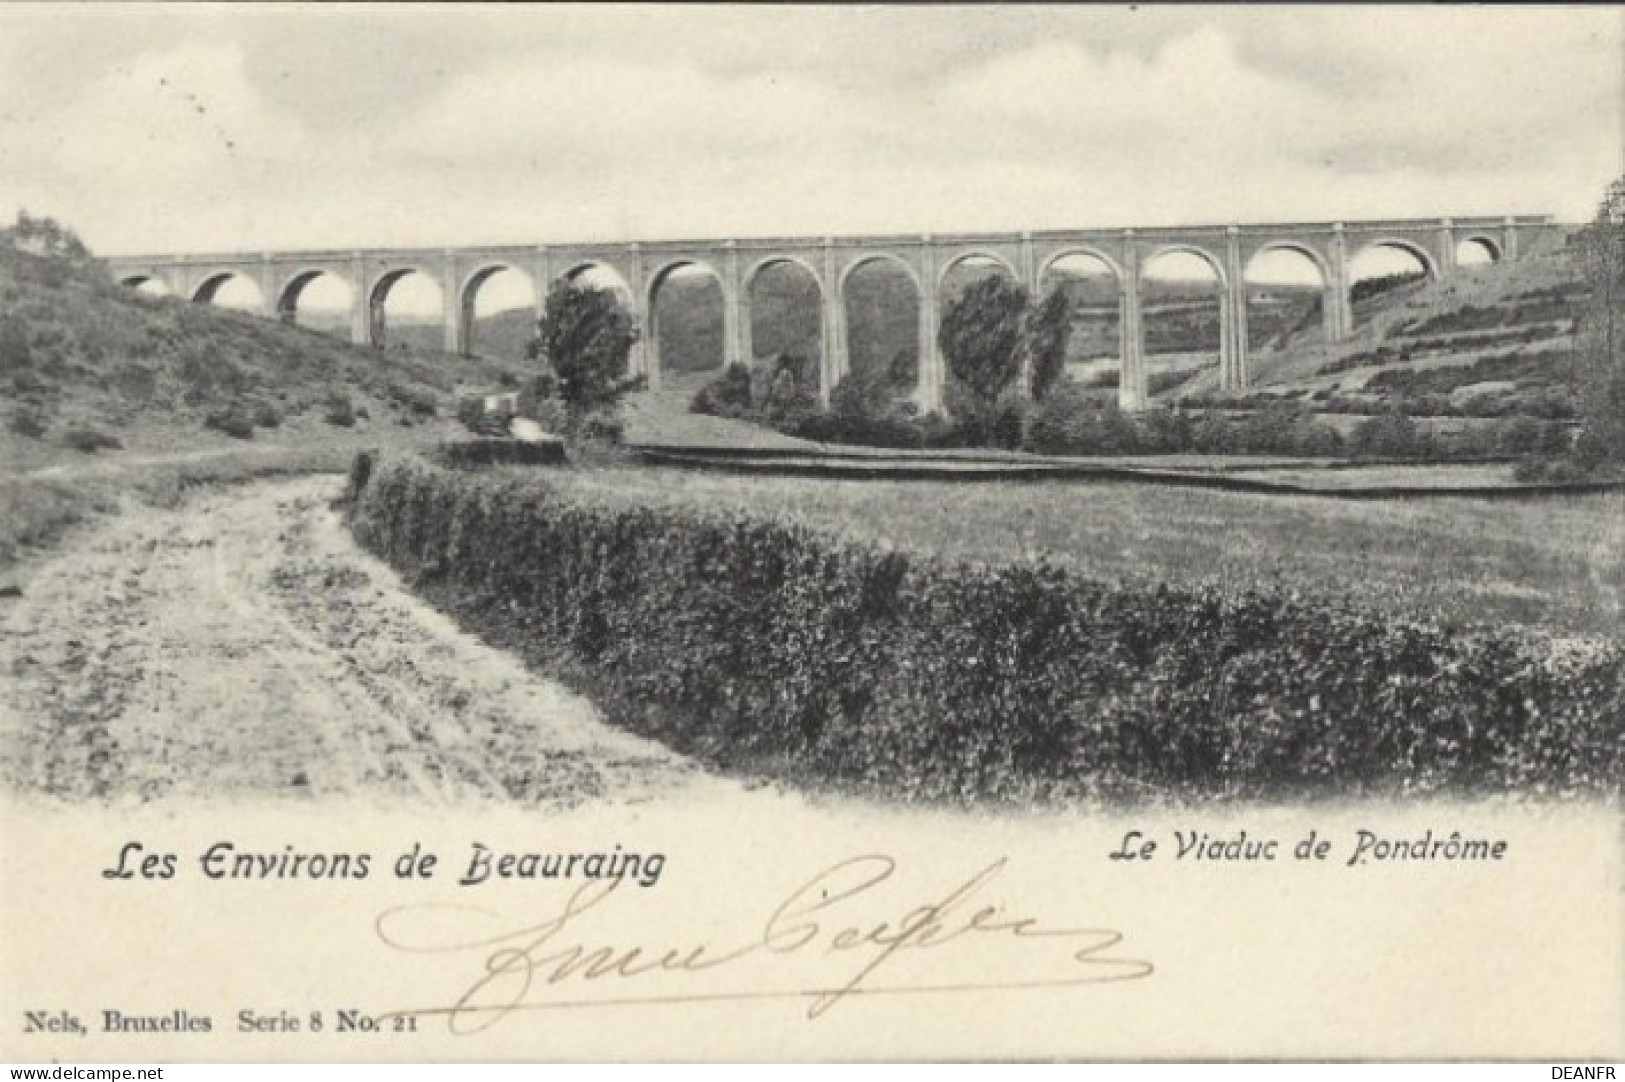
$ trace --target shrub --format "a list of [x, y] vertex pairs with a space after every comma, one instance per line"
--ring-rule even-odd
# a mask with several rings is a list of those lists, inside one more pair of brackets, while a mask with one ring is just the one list
[[158, 383], [157, 373], [151, 368], [138, 363], [130, 362], [119, 366], [112, 372], [111, 383], [116, 392], [123, 398], [139, 402], [149, 401], [157, 391]]
[[438, 396], [432, 391], [399, 381], [393, 380], [387, 384], [387, 395], [392, 402], [419, 418], [426, 418], [436, 416], [438, 409]]
[[1016, 387], [1006, 390], [994, 404], [987, 432], [987, 442], [993, 446], [1004, 449], [1020, 449], [1023, 445], [1033, 407]]
[[234, 399], [250, 388], [253, 382], [251, 376], [229, 360], [213, 355], [205, 342], [190, 342], [181, 347], [177, 373], [185, 389], [184, 398], [190, 404], [197, 405], [209, 401]]
[[696, 394], [691, 405], [691, 411], [703, 414], [728, 417], [737, 417], [748, 411], [753, 404], [751, 371], [745, 365], [736, 362], [727, 366], [721, 374], [704, 385]]
[[532, 664], [588, 690], [617, 721], [729, 764], [865, 786], [909, 799], [1085, 794], [1110, 798], [1470, 793], [1488, 790], [1618, 792], [1625, 769], [1625, 650], [1590, 639], [1559, 650], [1542, 634], [1513, 630], [1464, 634], [1359, 610], [1330, 598], [1102, 582], [1046, 563], [976, 566], [892, 551], [745, 514], [629, 506], [559, 494], [541, 481], [457, 474], [416, 459], [388, 459], [373, 469], [350, 518], [356, 537], [492, 642], [518, 651]]
[[41, 438], [47, 430], [47, 424], [42, 414], [37, 410], [24, 407], [16, 409], [11, 416], [9, 428], [12, 433], [27, 438]]
[[[507, 438], [484, 438], [469, 440], [448, 441], [440, 443], [431, 455], [432, 459], [449, 468], [467, 469], [500, 464], [515, 465], [561, 465], [566, 459], [563, 443], [559, 440], [530, 441]], [[371, 469], [370, 464], [364, 471], [360, 484], [355, 484], [352, 474], [352, 486], [356, 492], [365, 486], [365, 480]]]
[[1399, 410], [1392, 410], [1362, 422], [1354, 428], [1349, 437], [1349, 451], [1359, 457], [1393, 458], [1398, 459], [1426, 457], [1432, 450], [1431, 442], [1409, 415]]
[[238, 403], [224, 409], [213, 411], [206, 416], [204, 423], [206, 428], [215, 430], [235, 439], [252, 439], [254, 432], [254, 422], [251, 409]]
[[282, 419], [281, 413], [274, 404], [260, 400], [253, 402], [249, 407], [249, 416], [255, 426], [266, 428], [274, 428], [280, 426]]
[[819, 377], [816, 365], [804, 356], [791, 352], [760, 360], [750, 367], [737, 363], [730, 365], [697, 392], [690, 406], [692, 412], [745, 420], [786, 432], [798, 432], [824, 410], [818, 398]]
[[356, 412], [348, 396], [340, 392], [336, 392], [329, 396], [325, 404], [324, 420], [329, 424], [342, 427], [352, 427], [356, 421]]
[[0, 318], [0, 371], [13, 371], [29, 367], [33, 359], [27, 329], [23, 320], [14, 316]]
[[1583, 465], [1570, 456], [1560, 453], [1537, 455], [1521, 459], [1514, 468], [1514, 478], [1521, 482], [1553, 485], [1592, 482], [1598, 480], [1595, 471]]
[[455, 408], [455, 416], [458, 422], [471, 431], [478, 431], [484, 420], [485, 412], [483, 395], [466, 395], [458, 398]]
[[829, 410], [808, 416], [795, 427], [794, 434], [812, 439], [833, 442], [895, 448], [920, 448], [925, 444], [925, 430], [912, 403], [898, 400], [885, 372], [857, 368], [843, 376], [832, 391]]
[[1076, 381], [1064, 377], [1057, 380], [1044, 400], [1037, 404], [1030, 421], [1026, 448], [1041, 453], [1063, 455], [1113, 455], [1132, 454], [1140, 449], [1140, 437], [1134, 421], [1120, 411], [1115, 403], [1089, 397], [1084, 387]]
[[469, 432], [488, 437], [503, 437], [508, 434], [513, 419], [519, 412], [516, 401], [512, 405], [508, 399], [499, 399], [496, 407], [488, 408], [486, 395], [466, 395], [458, 399], [456, 407], [456, 417]]
[[89, 426], [70, 428], [61, 435], [63, 444], [82, 453], [94, 453], [101, 449], [122, 449], [122, 442], [114, 436]]
[[1336, 456], [1343, 450], [1343, 440], [1335, 429], [1314, 419], [1307, 409], [1296, 403], [1275, 403], [1255, 412], [1241, 422], [1236, 441], [1239, 448], [1246, 453], [1297, 456]]

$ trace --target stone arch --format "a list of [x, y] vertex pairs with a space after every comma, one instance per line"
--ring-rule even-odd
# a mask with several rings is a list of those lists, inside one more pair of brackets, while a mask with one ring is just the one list
[[[1318, 323], [1326, 341], [1336, 338], [1335, 285], [1328, 259], [1312, 245], [1288, 239], [1268, 241], [1249, 252], [1241, 266], [1238, 300], [1246, 323], [1246, 348], [1279, 348], [1294, 335]], [[1316, 283], [1261, 281], [1253, 276], [1259, 264], [1287, 252], [1315, 273]], [[1312, 288], [1315, 292], [1307, 302], [1301, 295]]]
[[1498, 263], [1504, 259], [1504, 252], [1501, 242], [1495, 237], [1480, 233], [1476, 233], [1463, 237], [1456, 245], [1456, 260], [1457, 264], [1479, 262], [1471, 258], [1464, 260], [1462, 254], [1464, 250], [1476, 249], [1486, 257], [1485, 262]]
[[235, 283], [243, 283], [252, 289], [256, 300], [249, 304], [237, 304], [228, 306], [264, 312], [267, 299], [258, 281], [249, 275], [237, 270], [223, 270], [206, 274], [192, 290], [190, 299], [195, 303], [210, 305], [218, 303], [223, 289], [228, 289]]
[[[728, 359], [728, 285], [722, 273], [710, 263], [702, 259], [684, 256], [661, 264], [648, 276], [644, 310], [647, 314], [647, 362], [653, 372], [676, 371], [676, 365], [662, 357], [662, 322], [660, 310], [660, 292], [674, 276], [690, 270], [703, 274], [714, 283], [718, 299], [717, 316], [715, 323], [717, 365], [686, 369], [691, 371], [725, 367]], [[699, 335], [702, 350], [707, 336], [702, 330]]]
[[[1140, 312], [1138, 322], [1146, 403], [1162, 394], [1181, 394], [1186, 384], [1216, 370], [1221, 387], [1238, 384], [1235, 333], [1242, 315], [1237, 313], [1232, 283], [1220, 256], [1198, 244], [1175, 242], [1154, 247], [1139, 263]], [[1208, 273], [1203, 285], [1187, 294], [1172, 293], [1153, 304], [1151, 284], [1162, 280], [1157, 264], [1172, 257], [1192, 260]], [[1209, 302], [1212, 306], [1212, 324], [1207, 323]], [[1130, 397], [1138, 398], [1140, 391], [1134, 388]], [[1217, 332], [1210, 340], [1208, 326]], [[1154, 369], [1151, 364], [1152, 357], [1158, 358]]]
[[1140, 263], [1143, 277], [1152, 265], [1159, 260], [1171, 255], [1190, 255], [1206, 263], [1213, 273], [1216, 282], [1221, 292], [1229, 287], [1223, 259], [1199, 245], [1184, 243], [1173, 243], [1160, 246], [1147, 254]]
[[792, 265], [806, 273], [817, 286], [821, 297], [826, 297], [827, 288], [820, 273], [811, 264], [801, 257], [793, 255], [770, 255], [757, 261], [747, 269], [742, 279], [742, 286], [748, 298], [749, 290], [760, 273], [775, 265]]
[[[878, 364], [894, 365], [902, 362], [904, 353], [913, 351], [916, 375], [923, 373], [930, 358], [926, 356], [928, 343], [934, 338], [936, 327], [927, 328], [927, 293], [918, 271], [898, 254], [881, 251], [862, 252], [846, 263], [838, 274], [836, 291], [832, 300], [836, 317], [838, 349], [838, 364], [850, 368], [866, 360]], [[860, 271], [871, 266], [889, 267], [901, 273], [908, 283], [915, 308], [915, 333], [887, 357], [885, 347], [892, 343], [854, 341], [856, 325], [850, 303], [853, 277]], [[831, 388], [846, 373], [844, 369], [831, 373]], [[854, 347], [872, 343], [873, 351]], [[873, 323], [878, 321], [867, 316], [863, 322]]]
[[1347, 259], [1345, 284], [1348, 313], [1346, 330], [1351, 334], [1361, 329], [1390, 302], [1376, 298], [1389, 296], [1395, 288], [1413, 289], [1417, 283], [1404, 280], [1415, 271], [1408, 269], [1372, 268], [1369, 261], [1385, 253], [1401, 253], [1409, 258], [1421, 272], [1421, 281], [1437, 282], [1441, 276], [1441, 269], [1435, 256], [1424, 244], [1398, 237], [1378, 237], [1360, 245]]
[[1440, 274], [1438, 262], [1432, 253], [1423, 245], [1414, 241], [1396, 237], [1378, 237], [1362, 243], [1349, 257], [1350, 265], [1374, 249], [1387, 248], [1402, 251], [1416, 258], [1423, 268], [1426, 275], [1430, 280], [1438, 281]]
[[1120, 285], [1123, 280], [1123, 270], [1119, 263], [1103, 251], [1095, 247], [1087, 245], [1076, 245], [1060, 249], [1050, 254], [1038, 268], [1038, 279], [1041, 284], [1046, 276], [1050, 273], [1057, 262], [1072, 256], [1082, 256], [1096, 260], [1107, 268]]
[[172, 291], [167, 281], [160, 274], [141, 272], [121, 276], [118, 285], [153, 296], [167, 296], [172, 295]]
[[924, 288], [917, 270], [904, 258], [894, 253], [884, 252], [864, 252], [846, 263], [838, 274], [837, 293], [843, 295], [851, 275], [862, 267], [878, 262], [890, 263], [901, 269], [912, 281], [918, 294], [923, 297]]
[[[819, 365], [820, 394], [825, 392], [824, 378], [828, 351], [828, 289], [820, 274], [805, 260], [793, 255], [773, 255], [758, 260], [747, 269], [741, 279], [740, 316], [743, 332], [741, 358], [747, 365], [755, 362], [756, 327], [754, 322], [757, 312], [754, 290], [763, 272], [782, 268], [797, 278], [811, 283], [812, 301], [815, 309], [812, 320], [802, 320], [799, 314], [783, 314], [777, 328], [776, 351], [769, 352], [785, 353], [787, 341], [791, 351], [803, 333], [816, 334], [817, 344], [809, 359]], [[808, 323], [812, 326], [797, 326]]]
[[1015, 267], [1005, 258], [993, 252], [980, 249], [973, 249], [957, 253], [942, 263], [938, 272], [936, 286], [939, 295], [946, 284], [950, 273], [961, 264], [974, 261], [989, 262], [996, 264], [1008, 275], [1011, 281], [1021, 284], [1020, 278]]
[[466, 311], [472, 312], [479, 290], [493, 277], [499, 274], [511, 272], [524, 278], [531, 287], [533, 304], [540, 299], [536, 296], [537, 284], [531, 274], [525, 268], [509, 262], [492, 262], [479, 267], [465, 276], [460, 291], [460, 302]]
[[282, 322], [297, 323], [298, 303], [306, 288], [325, 276], [342, 285], [350, 295], [350, 306], [355, 306], [356, 285], [343, 275], [328, 269], [307, 266], [286, 277], [276, 293], [276, 315]]
[[591, 275], [596, 275], [602, 278], [606, 277], [611, 280], [604, 288], [609, 288], [621, 301], [628, 312], [635, 314], [637, 310], [635, 292], [623, 273], [613, 263], [600, 259], [583, 259], [572, 263], [558, 276], [561, 280], [574, 283]]
[[423, 266], [412, 264], [391, 267], [377, 276], [371, 285], [368, 297], [368, 305], [380, 305], [386, 302], [390, 293], [401, 281], [414, 274], [420, 275], [440, 288], [446, 288], [434, 273]]
[[445, 293], [450, 284], [443, 281], [431, 271], [417, 264], [391, 266], [378, 275], [369, 288], [367, 298], [367, 342], [375, 347], [382, 348], [387, 345], [387, 306], [389, 297], [397, 285], [413, 275], [418, 275], [439, 290], [444, 305]]
[[[1124, 318], [1124, 280], [1121, 266], [1105, 252], [1091, 246], [1071, 246], [1052, 253], [1038, 266], [1036, 285], [1041, 296], [1071, 280], [1077, 284], [1066, 290], [1071, 328], [1069, 333], [1067, 372], [1084, 387], [1107, 396], [1114, 380], [1121, 386], [1129, 343]], [[1086, 262], [1098, 270], [1093, 273], [1067, 272], [1068, 262]], [[1092, 290], [1087, 283], [1094, 278], [1101, 283]]]
[[652, 312], [654, 300], [660, 288], [675, 273], [689, 268], [693, 268], [707, 273], [720, 285], [725, 281], [718, 269], [710, 263], [700, 259], [691, 257], [682, 257], [667, 262], [658, 266], [648, 277], [647, 294], [646, 300]]
[[466, 274], [458, 293], [458, 311], [460, 315], [457, 328], [456, 352], [465, 356], [472, 353], [476, 342], [476, 328], [479, 316], [477, 308], [480, 291], [491, 279], [504, 274], [511, 274], [525, 281], [529, 294], [528, 310], [534, 314], [540, 311], [541, 301], [537, 282], [527, 270], [511, 262], [495, 261], [480, 266]]
[[1277, 251], [1287, 251], [1305, 257], [1316, 269], [1323, 285], [1332, 282], [1332, 272], [1326, 256], [1309, 243], [1286, 239], [1268, 241], [1254, 248], [1248, 256], [1243, 267], [1243, 278], [1246, 278], [1246, 270], [1260, 257]]

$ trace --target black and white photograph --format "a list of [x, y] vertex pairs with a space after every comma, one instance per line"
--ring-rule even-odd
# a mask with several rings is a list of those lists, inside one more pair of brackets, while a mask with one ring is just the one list
[[1625, 1050], [1625, 15], [1608, 6], [0, 3], [0, 1058], [17, 1063], [677, 1061], [1619, 1061]]

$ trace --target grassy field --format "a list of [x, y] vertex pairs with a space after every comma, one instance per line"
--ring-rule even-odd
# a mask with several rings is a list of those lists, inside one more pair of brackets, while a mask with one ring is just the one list
[[1625, 496], [1614, 494], [1512, 502], [1443, 497], [1419, 501], [1350, 502], [1309, 496], [1269, 496], [1116, 483], [975, 485], [912, 482], [791, 480], [628, 469], [550, 473], [557, 485], [607, 501], [749, 509], [851, 536], [982, 562], [1046, 557], [1107, 578], [1276, 588], [1312, 596], [1338, 596], [1373, 610], [1431, 619], [1450, 626], [1523, 624], [1620, 639], [1625, 586]]

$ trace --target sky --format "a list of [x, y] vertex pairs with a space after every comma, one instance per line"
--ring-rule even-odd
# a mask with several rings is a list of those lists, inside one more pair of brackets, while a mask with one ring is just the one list
[[1077, 7], [447, 7], [31, 5], [0, 4], [0, 216], [22, 207], [70, 224], [98, 254], [975, 230], [1526, 213], [1585, 219], [1624, 164], [1625, 14], [1618, 9]]

